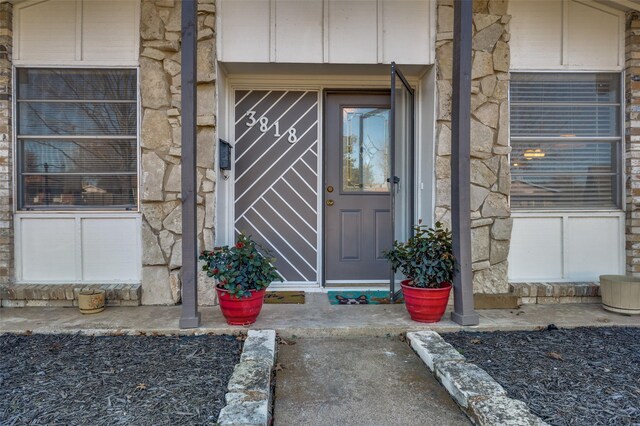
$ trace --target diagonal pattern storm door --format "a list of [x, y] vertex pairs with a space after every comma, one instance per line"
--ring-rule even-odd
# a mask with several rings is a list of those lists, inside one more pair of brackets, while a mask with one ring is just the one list
[[[412, 227], [414, 223], [414, 105], [414, 91], [394, 62], [391, 63], [391, 107], [390, 128], [391, 150], [391, 174], [388, 181], [393, 183], [391, 193], [391, 212], [393, 240], [404, 242], [412, 235]], [[391, 300], [396, 300], [399, 293], [399, 282], [406, 277], [390, 272], [390, 286]]]
[[241, 90], [235, 92], [235, 145], [234, 224], [236, 232], [245, 232], [250, 235], [277, 258], [276, 265], [285, 282], [295, 283], [318, 282], [318, 248], [317, 221], [318, 207], [318, 91], [256, 90]]

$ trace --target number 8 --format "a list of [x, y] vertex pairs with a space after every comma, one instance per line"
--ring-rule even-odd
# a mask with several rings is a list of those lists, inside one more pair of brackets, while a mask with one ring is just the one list
[[298, 138], [297, 140], [296, 129], [294, 128], [290, 128], [288, 131], [288, 142], [292, 144], [297, 142]]
[[268, 130], [268, 118], [266, 117], [262, 117], [259, 119], [260, 127], [260, 131], [264, 133], [265, 132]]

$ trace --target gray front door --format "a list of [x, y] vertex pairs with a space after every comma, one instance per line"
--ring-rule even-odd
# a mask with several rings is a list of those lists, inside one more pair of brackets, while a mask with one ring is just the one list
[[325, 137], [324, 210], [325, 260], [325, 280], [327, 285], [336, 284], [389, 282], [389, 265], [381, 253], [390, 248], [392, 240], [389, 182], [391, 158], [389, 135], [390, 117], [389, 94], [343, 94], [337, 93], [326, 95]]

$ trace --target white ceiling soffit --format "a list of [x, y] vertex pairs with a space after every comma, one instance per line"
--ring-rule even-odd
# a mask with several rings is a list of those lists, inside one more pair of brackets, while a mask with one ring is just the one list
[[596, 0], [596, 2], [619, 10], [625, 11], [629, 11], [633, 10], [636, 11], [640, 11], [640, 0]]

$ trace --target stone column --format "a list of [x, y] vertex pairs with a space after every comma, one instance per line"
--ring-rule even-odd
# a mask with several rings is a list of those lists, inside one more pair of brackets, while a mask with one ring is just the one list
[[640, 277], [640, 12], [629, 12], [626, 17], [625, 50], [625, 86], [626, 90], [625, 97], [625, 162], [626, 184], [626, 273]]
[[[471, 210], [473, 278], [474, 293], [508, 293], [507, 260], [512, 223], [508, 201], [511, 180], [508, 156], [510, 149], [508, 137], [509, 116], [507, 104], [510, 60], [507, 0], [473, 0], [473, 41], [471, 149]], [[437, 72], [437, 132], [435, 165], [436, 177], [436, 200], [435, 219], [450, 224], [451, 182], [450, 173], [451, 133], [451, 99], [453, 20], [453, 0], [438, 0], [437, 12], [436, 62]]]
[[[181, 184], [181, 128], [180, 111], [181, 89], [180, 41], [181, 37], [181, 5], [179, 0], [142, 0], [141, 5], [141, 35], [140, 73], [142, 117], [141, 138], [142, 156], [141, 209], [143, 214], [142, 227], [142, 304], [174, 304], [179, 302], [181, 289], [180, 270], [182, 262], [181, 237], [182, 233], [181, 224], [182, 211], [180, 198]], [[213, 243], [213, 229], [215, 170], [214, 166], [215, 140], [215, 41], [214, 37], [215, 11], [214, 0], [199, 0], [198, 11], [198, 100], [197, 134], [198, 236], [200, 248], [211, 247]]]
[[3, 2], [0, 6], [0, 284], [6, 284], [12, 281], [14, 277], [13, 240], [13, 227], [12, 152], [12, 68], [12, 4]]

